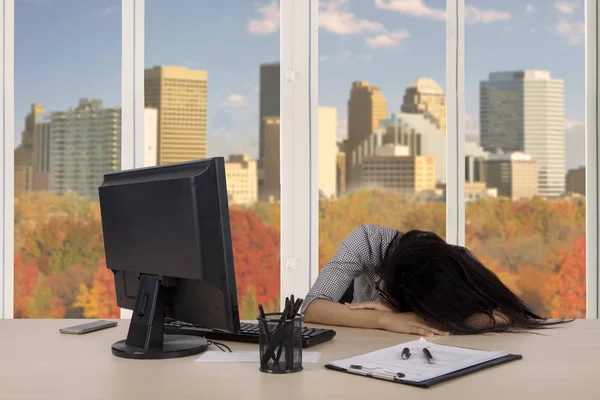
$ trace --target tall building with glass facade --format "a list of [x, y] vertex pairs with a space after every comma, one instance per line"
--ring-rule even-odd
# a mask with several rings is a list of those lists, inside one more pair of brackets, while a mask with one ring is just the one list
[[565, 191], [565, 133], [564, 110], [564, 81], [557, 79], [553, 79], [548, 71], [532, 70], [491, 73], [488, 80], [480, 83], [480, 117], [481, 145], [487, 152], [523, 152], [530, 155], [536, 161], [538, 172], [538, 194], [544, 197], [554, 197], [563, 195]]
[[72, 191], [82, 196], [96, 199], [98, 195], [98, 188], [102, 183], [104, 174], [120, 170], [121, 164], [121, 107], [105, 108], [101, 100], [95, 99], [80, 99], [78, 106], [64, 111], [52, 112], [50, 116], [50, 151], [49, 168], [50, 172], [49, 183], [49, 189], [59, 194], [63, 194], [68, 191]]

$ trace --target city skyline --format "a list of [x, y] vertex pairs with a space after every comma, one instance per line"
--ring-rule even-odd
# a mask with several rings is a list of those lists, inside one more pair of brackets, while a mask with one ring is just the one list
[[[255, 159], [258, 151], [258, 99], [259, 65], [279, 60], [278, 7], [272, 2], [238, 4], [232, 12], [231, 0], [209, 5], [186, 1], [186, 13], [178, 12], [179, 7], [162, 7], [160, 1], [148, 0], [146, 4], [146, 35], [145, 68], [161, 65], [180, 65], [208, 71], [208, 155], [246, 152]], [[394, 10], [390, 1], [321, 1], [320, 14], [319, 105], [338, 108], [338, 129], [346, 129], [346, 105], [352, 80], [364, 80], [381, 87], [389, 105], [389, 113], [400, 111], [405, 88], [417, 77], [433, 78], [445, 91], [445, 26], [441, 10], [446, 7], [443, 1], [415, 1], [422, 13], [420, 17], [414, 8]], [[32, 102], [43, 104], [49, 111], [65, 109], [81, 97], [101, 98], [106, 106], [120, 106], [121, 80], [120, 1], [109, 0], [100, 6], [94, 2], [78, 2], [68, 9], [60, 8], [50, 1], [34, 2], [17, 1], [15, 12], [15, 143], [19, 142], [25, 116]], [[584, 54], [582, 37], [583, 7], [574, 3], [570, 10], [559, 10], [553, 2], [535, 1], [491, 7], [492, 2], [468, 1], [465, 46], [467, 133], [471, 133], [478, 114], [479, 82], [495, 71], [536, 68], [549, 70], [556, 77], [565, 81], [565, 113], [568, 138], [583, 131]], [[221, 26], [219, 41], [206, 40], [209, 31]], [[43, 69], [38, 68], [40, 54], [48, 56]], [[197, 15], [204, 15], [205, 24], [192, 23]], [[72, 51], [94, 45], [94, 52]], [[27, 22], [32, 20], [44, 21], [31, 27]], [[567, 160], [567, 168], [577, 167]], [[475, 52], [481, 55], [476, 58], [469, 55]], [[405, 61], [412, 56], [416, 62]]]

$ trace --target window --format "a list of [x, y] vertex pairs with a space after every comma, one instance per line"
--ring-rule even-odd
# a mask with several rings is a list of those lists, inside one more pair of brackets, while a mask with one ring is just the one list
[[154, 143], [153, 150], [145, 155], [144, 165], [165, 164], [215, 156], [225, 157], [226, 163], [235, 268], [241, 319], [255, 318], [258, 304], [264, 304], [266, 309], [278, 310], [280, 279], [279, 251], [280, 229], [279, 206], [280, 194], [279, 141], [280, 119], [279, 48], [279, 5], [275, 1], [241, 2], [232, 0], [209, 2], [191, 0], [163, 1], [147, 0], [145, 6], [145, 114], [153, 116], [154, 124], [145, 124], [145, 139]]
[[100, 5], [94, 2], [15, 2], [15, 80], [14, 221], [14, 317], [19, 318], [95, 318], [118, 317], [112, 274], [105, 266], [97, 191], [104, 173], [120, 169], [121, 143], [112, 139], [120, 136], [121, 102], [121, 1], [107, 0]]
[[585, 80], [584, 10], [582, 2], [499, 2], [488, 0], [466, 0], [465, 50], [466, 116], [467, 127], [465, 149], [465, 197], [477, 196], [466, 205], [466, 245], [538, 314], [543, 316], [584, 318], [586, 314], [585, 175]]
[[394, 2], [333, 1], [320, 1], [319, 16], [319, 246], [319, 267], [329, 261], [344, 238], [361, 224], [373, 223], [405, 232], [412, 229], [431, 230], [444, 238], [446, 233], [445, 198], [446, 168], [446, 68], [445, 1], [429, 1], [421, 13], [414, 13]]

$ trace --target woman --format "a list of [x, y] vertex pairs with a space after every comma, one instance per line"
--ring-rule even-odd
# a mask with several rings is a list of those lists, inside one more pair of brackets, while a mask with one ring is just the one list
[[[473, 255], [465, 248], [448, 244], [432, 232], [410, 231], [405, 234], [376, 225], [362, 225], [351, 233], [340, 246], [331, 261], [325, 265], [317, 280], [306, 297], [302, 308], [306, 322], [343, 326], [382, 329], [395, 332], [426, 336], [456, 334], [470, 334], [494, 331], [512, 331], [534, 329], [565, 322], [561, 320], [549, 321], [537, 316]], [[350, 285], [354, 285], [354, 298], [352, 304], [343, 304], [339, 302]]]

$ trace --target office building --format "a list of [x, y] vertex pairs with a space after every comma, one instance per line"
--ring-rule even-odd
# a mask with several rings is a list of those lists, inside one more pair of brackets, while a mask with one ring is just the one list
[[486, 182], [482, 181], [466, 181], [465, 184], [465, 201], [469, 202], [484, 198], [496, 198], [498, 195], [498, 190], [495, 188], [488, 188]]
[[[465, 183], [476, 183], [485, 182], [485, 162], [488, 155], [479, 144], [472, 142], [465, 142]], [[472, 187], [480, 187], [475, 185]]]
[[536, 161], [529, 155], [517, 152], [509, 153], [499, 153], [488, 154], [485, 168], [486, 174], [486, 183], [488, 188], [497, 188], [497, 196], [507, 197], [513, 200], [527, 199], [538, 195], [538, 173]]
[[[380, 88], [376, 86], [370, 86], [368, 82], [364, 81], [353, 81], [348, 104], [348, 136], [346, 144], [347, 155], [357, 148], [363, 141], [380, 128], [380, 121], [387, 117], [387, 102]], [[353, 182], [352, 169], [349, 164], [347, 170], [349, 183]]]
[[[381, 121], [381, 125], [384, 129], [383, 144], [392, 144], [408, 146], [411, 155], [420, 156], [434, 156], [436, 169], [435, 174], [436, 183], [446, 183], [446, 137], [437, 126], [422, 114], [398, 113], [393, 113], [390, 119]], [[371, 137], [371, 146], [374, 142], [374, 137]], [[369, 146], [369, 141], [362, 145]], [[362, 150], [369, 152], [369, 149]]]
[[431, 156], [420, 156], [410, 155], [409, 147], [389, 144], [377, 148], [374, 155], [370, 155], [363, 158], [360, 169], [361, 188], [379, 188], [402, 194], [416, 194], [428, 190], [435, 191], [435, 159]]
[[207, 151], [207, 71], [190, 69], [176, 66], [157, 66], [145, 70], [145, 107], [158, 109], [158, 120], [157, 161], [159, 165], [188, 161], [207, 157]]
[[263, 126], [265, 143], [265, 148], [263, 160], [264, 176], [264, 181], [262, 189], [259, 194], [261, 201], [275, 202], [280, 200], [280, 121], [279, 117], [264, 117], [262, 122]]
[[337, 109], [333, 107], [318, 107], [318, 167], [319, 191], [324, 198], [335, 198], [337, 193], [337, 156], [338, 150], [336, 141], [337, 131]]
[[230, 205], [251, 205], [257, 202], [258, 198], [257, 175], [257, 164], [256, 160], [252, 160], [245, 154], [229, 155], [229, 160], [225, 163], [228, 197]]
[[337, 185], [336, 196], [339, 197], [343, 195], [347, 190], [347, 181], [346, 179], [347, 175], [346, 170], [347, 166], [346, 159], [346, 153], [342, 151], [338, 147], [338, 151], [336, 157], [336, 181]]
[[45, 191], [49, 190], [50, 158], [51, 132], [51, 126], [50, 119], [48, 116], [40, 117], [40, 122], [36, 122], [34, 149], [35, 152], [34, 157], [36, 161], [33, 173], [32, 191]]
[[260, 64], [259, 83], [259, 161], [264, 157], [264, 148], [265, 144], [264, 135], [264, 125], [262, 122], [265, 117], [280, 117], [280, 63]]
[[143, 166], [156, 166], [158, 153], [157, 145], [158, 137], [158, 110], [153, 108], [144, 108], [144, 131], [142, 149], [143, 147]]
[[552, 79], [549, 72], [537, 70], [526, 70], [524, 71], [490, 73], [488, 80], [480, 83], [480, 118], [481, 146], [488, 152], [499, 150], [509, 153], [514, 152], [525, 152], [537, 163], [539, 196], [554, 197], [562, 195], [565, 190], [565, 133], [564, 110], [564, 84], [562, 80]]
[[258, 185], [259, 197], [265, 197], [262, 193], [264, 189], [264, 170], [263, 161], [265, 149], [265, 133], [264, 129], [263, 118], [268, 117], [280, 117], [280, 63], [260, 64], [259, 79], [259, 119], [258, 123], [259, 131]]
[[34, 190], [35, 182], [35, 177], [38, 166], [38, 141], [37, 124], [44, 113], [44, 109], [43, 105], [37, 104], [31, 104], [30, 112], [25, 118], [25, 124], [23, 132], [21, 134], [21, 142], [18, 147], [14, 150], [14, 195], [18, 196], [28, 191]]
[[50, 116], [50, 134], [51, 140], [49, 166], [50, 173], [49, 186], [50, 190], [59, 194], [63, 194], [68, 191], [72, 191], [82, 196], [97, 199], [98, 195], [98, 188], [102, 182], [104, 174], [120, 170], [121, 164], [121, 111], [120, 107], [105, 108], [101, 100], [95, 99], [80, 99], [78, 106], [64, 111], [52, 112]]
[[585, 196], [586, 192], [586, 184], [585, 167], [581, 167], [576, 169], [570, 170], [567, 172], [566, 179], [566, 194], [577, 194]]
[[421, 114], [429, 120], [445, 135], [446, 133], [446, 99], [444, 91], [438, 85], [435, 81], [429, 78], [418, 78], [406, 89], [401, 109], [402, 113]]

